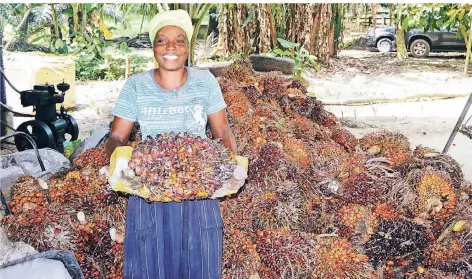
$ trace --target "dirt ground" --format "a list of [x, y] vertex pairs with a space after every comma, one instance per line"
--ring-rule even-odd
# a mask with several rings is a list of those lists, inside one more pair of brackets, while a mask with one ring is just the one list
[[305, 78], [309, 84], [308, 90], [310, 94], [322, 100], [327, 104], [357, 104], [406, 101], [423, 99], [467, 96], [472, 86], [472, 78], [468, 78], [463, 74], [464, 60], [464, 55], [457, 53], [438, 54], [432, 53], [427, 59], [409, 58], [401, 61], [396, 58], [396, 53], [382, 53], [366, 50], [345, 50], [340, 53], [339, 58], [332, 59], [329, 66], [316, 73], [306, 73]]
[[[394, 54], [382, 54], [370, 51], [348, 50], [341, 52], [340, 58], [333, 61], [330, 67], [315, 73], [305, 75], [311, 94], [322, 100], [326, 104], [326, 109], [332, 112], [342, 119], [346, 128], [359, 137], [370, 132], [384, 130], [397, 131], [408, 137], [412, 147], [422, 145], [442, 150], [464, 106], [472, 84], [472, 78], [467, 78], [462, 74], [464, 57], [456, 55], [432, 54], [431, 59], [409, 59], [405, 61], [397, 61]], [[80, 138], [87, 138], [92, 130], [108, 124], [112, 119], [111, 111], [124, 81], [96, 82], [77, 83], [76, 96], [77, 108], [70, 113], [78, 120], [80, 130]], [[449, 154], [461, 164], [467, 179], [472, 180], [472, 140], [458, 133]], [[472, 114], [471, 110], [466, 119]]]

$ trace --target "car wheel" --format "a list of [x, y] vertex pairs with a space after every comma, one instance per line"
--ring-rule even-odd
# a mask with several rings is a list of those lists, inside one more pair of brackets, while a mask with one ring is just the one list
[[415, 39], [410, 46], [410, 52], [414, 57], [421, 58], [427, 57], [430, 51], [430, 46], [428, 42], [426, 40], [422, 39]]
[[383, 53], [392, 51], [393, 47], [393, 43], [391, 39], [387, 38], [381, 38], [377, 43], [377, 49], [381, 52]]

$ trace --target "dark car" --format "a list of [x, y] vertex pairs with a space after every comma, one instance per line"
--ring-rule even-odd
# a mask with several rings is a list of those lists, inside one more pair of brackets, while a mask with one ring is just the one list
[[[422, 29], [413, 29], [405, 33], [405, 44], [407, 48], [414, 57], [427, 57], [430, 52], [466, 52], [466, 46], [464, 40], [457, 38], [457, 29], [452, 29], [448, 31], [445, 29], [437, 30], [430, 32], [426, 32]], [[367, 34], [367, 45], [375, 47], [381, 52], [389, 52], [395, 49], [395, 27], [390, 27], [386, 28], [375, 28], [375, 37], [373, 30], [369, 31]]]

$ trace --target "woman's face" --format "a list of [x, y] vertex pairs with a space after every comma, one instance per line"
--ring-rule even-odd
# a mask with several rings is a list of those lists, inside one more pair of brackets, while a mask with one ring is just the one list
[[153, 48], [154, 56], [158, 63], [160, 68], [165, 69], [163, 70], [173, 71], [181, 69], [184, 66], [188, 56], [188, 51], [187, 40], [185, 36], [185, 32], [181, 28], [174, 26], [167, 26], [160, 29], [156, 35]]

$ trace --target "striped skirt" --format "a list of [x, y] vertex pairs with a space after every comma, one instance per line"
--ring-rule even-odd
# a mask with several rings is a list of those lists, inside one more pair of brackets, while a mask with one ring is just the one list
[[163, 203], [158, 202], [150, 203], [141, 198], [131, 197], [128, 204], [124, 250], [125, 250], [124, 263], [124, 278], [144, 279], [217, 279], [221, 278], [222, 248], [222, 219], [218, 201], [210, 199], [191, 201]]

